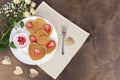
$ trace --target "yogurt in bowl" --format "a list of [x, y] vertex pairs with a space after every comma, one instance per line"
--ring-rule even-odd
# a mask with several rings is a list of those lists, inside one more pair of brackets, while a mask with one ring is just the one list
[[28, 45], [29, 39], [27, 35], [25, 34], [27, 33], [17, 33], [19, 34], [15, 35], [14, 39], [14, 43], [17, 48], [24, 48]]

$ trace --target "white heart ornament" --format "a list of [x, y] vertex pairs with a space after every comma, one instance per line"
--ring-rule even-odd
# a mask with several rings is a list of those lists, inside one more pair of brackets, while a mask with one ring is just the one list
[[75, 44], [75, 42], [73, 38], [72, 37], [68, 37], [66, 40], [66, 45], [70, 46], [74, 44]]
[[38, 71], [32, 68], [30, 70], [30, 76], [31, 78], [35, 78], [39, 73]]
[[2, 64], [5, 65], [10, 65], [11, 64], [11, 60], [9, 56], [5, 56], [4, 59], [3, 61], [2, 59]]
[[14, 72], [12, 72], [16, 75], [20, 75], [23, 74], [23, 71], [21, 67], [20, 66], [16, 66]]

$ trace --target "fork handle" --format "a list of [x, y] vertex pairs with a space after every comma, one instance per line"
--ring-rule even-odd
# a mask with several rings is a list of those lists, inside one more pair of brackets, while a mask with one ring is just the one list
[[62, 55], [64, 55], [64, 38], [65, 38], [63, 34], [62, 45]]

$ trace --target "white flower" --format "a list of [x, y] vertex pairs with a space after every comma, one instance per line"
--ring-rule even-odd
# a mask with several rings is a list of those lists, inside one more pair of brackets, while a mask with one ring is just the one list
[[26, 17], [30, 17], [30, 12], [29, 11], [25, 11], [24, 13], [23, 11], [23, 15]]
[[9, 13], [7, 12], [9, 11], [5, 11], [5, 14]]
[[14, 17], [17, 17], [19, 15], [14, 15]]
[[13, 0], [13, 2], [16, 4], [18, 4], [22, 1], [20, 0]]
[[5, 16], [8, 17], [10, 15], [8, 14]]
[[31, 8], [30, 11], [32, 14], [35, 14], [35, 9], [33, 8]]
[[35, 2], [31, 2], [31, 7], [35, 7], [36, 5], [36, 3]]
[[11, 3], [10, 7], [11, 5], [11, 8], [14, 8], [14, 4]]
[[14, 16], [16, 13], [17, 12], [13, 12]]
[[13, 12], [13, 10], [9, 10], [9, 12]]
[[25, 0], [26, 5], [27, 4], [30, 4], [31, 2], [31, 0]]

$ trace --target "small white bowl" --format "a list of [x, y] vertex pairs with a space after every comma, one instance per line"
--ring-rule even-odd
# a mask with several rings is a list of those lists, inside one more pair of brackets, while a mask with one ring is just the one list
[[[17, 33], [19, 34], [15, 35], [14, 39], [14, 43], [17, 48], [24, 48], [28, 45], [29, 39], [27, 35], [25, 34], [27, 33]], [[18, 41], [18, 37], [23, 37], [25, 40], [24, 44], [20, 44]]]

